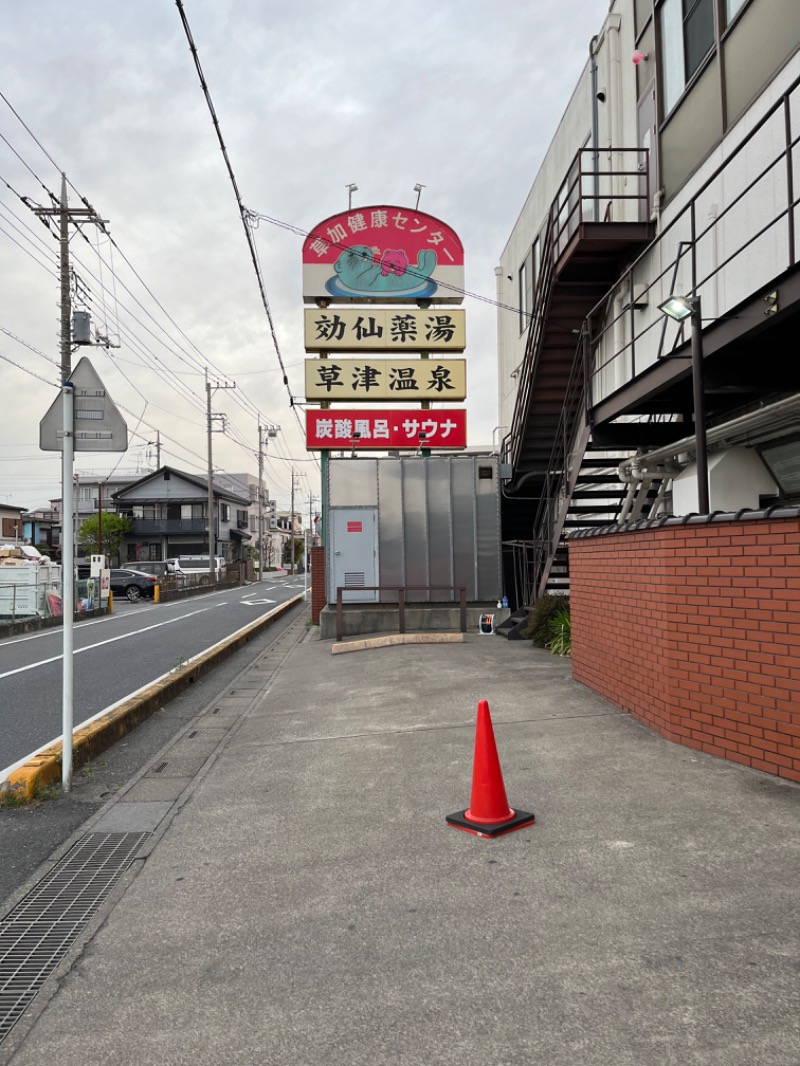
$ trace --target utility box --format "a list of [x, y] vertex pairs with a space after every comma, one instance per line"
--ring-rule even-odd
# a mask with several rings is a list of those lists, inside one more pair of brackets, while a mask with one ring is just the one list
[[[326, 566], [328, 603], [336, 605], [336, 588], [345, 585], [408, 587], [406, 602], [458, 602], [459, 595], [451, 586], [465, 586], [467, 603], [495, 603], [502, 594], [499, 479], [498, 458], [494, 455], [451, 455], [330, 458], [328, 462], [324, 496]], [[397, 602], [396, 593], [365, 592], [344, 593], [343, 602]], [[409, 586], [448, 586], [438, 590], [414, 589]]]
[[89, 312], [83, 311], [74, 311], [72, 318], [72, 343], [86, 345], [91, 344], [91, 321]]

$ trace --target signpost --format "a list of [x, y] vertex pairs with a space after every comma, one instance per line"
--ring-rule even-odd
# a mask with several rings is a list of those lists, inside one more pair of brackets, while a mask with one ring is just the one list
[[377, 308], [360, 308], [340, 307], [335, 309], [306, 309], [304, 318], [305, 334], [305, 348], [307, 352], [415, 352], [423, 348], [427, 351], [458, 353], [466, 348], [465, 311], [461, 309]]
[[342, 409], [330, 410], [306, 409], [307, 448], [311, 450], [322, 449], [362, 450], [429, 449], [441, 449], [454, 450], [466, 447], [466, 412], [463, 408], [422, 410], [390, 408], [386, 409]]
[[86, 357], [78, 362], [67, 380], [63, 382], [60, 393], [40, 423], [40, 450], [62, 451], [62, 607], [63, 629], [62, 698], [62, 787], [66, 793], [71, 790], [72, 772], [74, 607], [74, 547], [72, 531], [74, 451], [105, 452], [126, 451], [128, 446], [127, 425]]
[[305, 396], [308, 401], [377, 402], [463, 401], [466, 397], [466, 361], [462, 359], [381, 359], [368, 357], [364, 359], [308, 359], [305, 364]]
[[[434, 449], [458, 450], [466, 447], [466, 414], [463, 408], [432, 409], [432, 403], [466, 400], [466, 362], [448, 356], [466, 350], [465, 311], [451, 307], [464, 301], [464, 252], [459, 236], [444, 222], [418, 210], [419, 196], [413, 209], [382, 204], [353, 208], [351, 185], [347, 211], [321, 221], [303, 242], [302, 257], [303, 302], [317, 307], [305, 309], [305, 349], [320, 358], [306, 361], [306, 399], [322, 406], [306, 410], [307, 449], [321, 451], [323, 546], [326, 538], [327, 462], [330, 449], [356, 450], [414, 450], [424, 458]], [[415, 402], [420, 408], [340, 409], [332, 404], [373, 403]], [[341, 359], [338, 353], [352, 353], [359, 358]], [[392, 354], [400, 358], [372, 358]]]

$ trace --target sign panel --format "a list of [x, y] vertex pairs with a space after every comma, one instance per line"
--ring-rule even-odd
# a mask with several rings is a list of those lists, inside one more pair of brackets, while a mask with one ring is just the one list
[[[69, 380], [74, 384], [74, 451], [107, 452], [126, 452], [128, 445], [127, 425], [118, 409], [109, 396], [99, 376], [87, 358], [83, 356], [72, 371]], [[60, 392], [40, 423], [40, 450], [63, 451], [63, 396]]]
[[447, 360], [427, 359], [368, 359], [339, 359], [335, 360], [307, 359], [305, 365], [306, 390], [305, 396], [308, 401], [372, 402], [395, 401], [463, 401], [466, 397], [466, 361], [462, 359]]
[[460, 309], [443, 310], [397, 309], [360, 309], [340, 308], [336, 310], [322, 309], [305, 309], [305, 349], [309, 352], [387, 352], [391, 351], [418, 352], [461, 352], [466, 348], [465, 311]]
[[411, 209], [385, 205], [377, 205], [353, 209], [326, 219], [317, 225], [304, 241], [302, 253], [303, 271], [303, 300], [308, 303], [323, 299], [353, 303], [413, 303], [422, 299], [435, 299], [437, 303], [462, 303], [464, 283], [464, 255], [461, 241], [452, 229], [435, 217]]
[[466, 412], [463, 408], [428, 410], [394, 409], [383, 410], [306, 410], [307, 449], [311, 450], [324, 449], [386, 450], [407, 448], [460, 449], [466, 447]]

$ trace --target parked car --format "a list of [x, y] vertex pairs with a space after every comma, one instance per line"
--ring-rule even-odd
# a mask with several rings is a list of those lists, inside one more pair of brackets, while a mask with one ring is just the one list
[[130, 601], [137, 601], [142, 598], [153, 598], [158, 579], [156, 576], [132, 569], [112, 569], [110, 575], [110, 587], [113, 595], [124, 595]]
[[[208, 555], [204, 556], [183, 556], [167, 559], [166, 563], [169, 571], [177, 575], [208, 574], [210, 570]], [[224, 558], [220, 557], [214, 557], [214, 572], [218, 581], [225, 572], [226, 564]]]
[[135, 561], [135, 569], [142, 573], [153, 575], [160, 579], [166, 577], [170, 572], [167, 561], [151, 561]]

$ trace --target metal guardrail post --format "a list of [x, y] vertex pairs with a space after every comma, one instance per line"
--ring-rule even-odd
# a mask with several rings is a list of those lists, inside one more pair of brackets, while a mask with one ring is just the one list
[[405, 588], [398, 588], [399, 625], [399, 634], [405, 634]]
[[341, 641], [343, 633], [343, 614], [342, 591], [342, 587], [337, 587], [336, 612], [336, 637], [337, 641]]
[[459, 590], [460, 620], [461, 632], [466, 634], [467, 626], [466, 603], [466, 588], [462, 586]]

